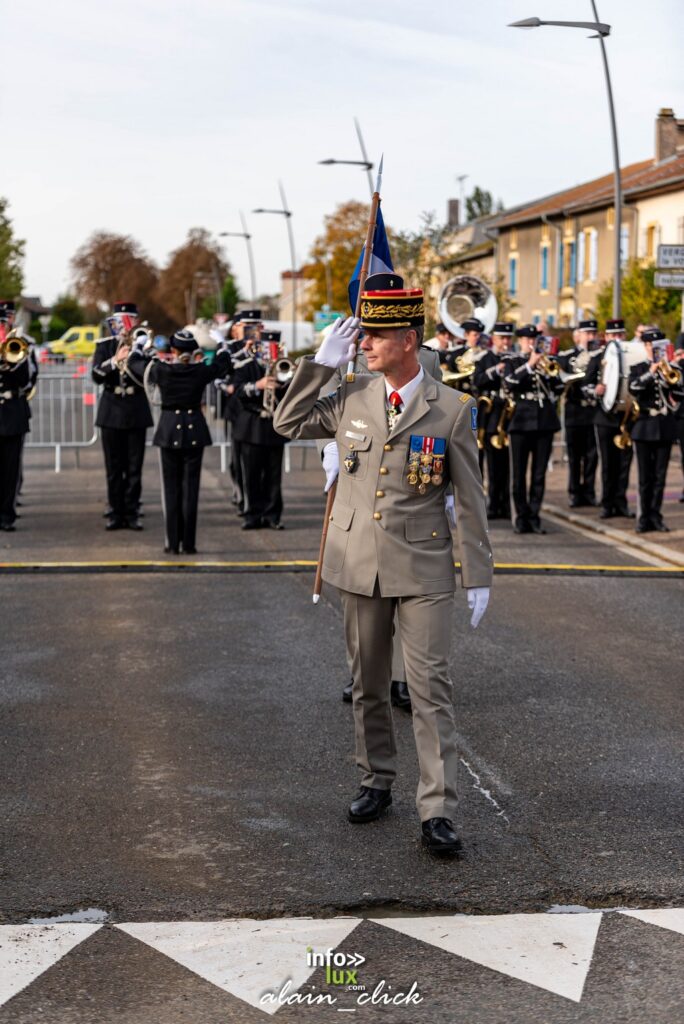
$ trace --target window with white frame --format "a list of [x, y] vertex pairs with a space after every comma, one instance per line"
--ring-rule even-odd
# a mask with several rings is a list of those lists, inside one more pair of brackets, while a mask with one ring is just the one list
[[580, 231], [578, 235], [577, 268], [577, 278], [580, 283], [584, 281], [585, 277], [585, 231]]
[[629, 224], [621, 224], [621, 231], [620, 260], [621, 267], [625, 267], [629, 259], [630, 233], [630, 228]]
[[598, 277], [598, 231], [593, 228], [588, 230], [589, 242], [589, 272], [588, 277], [591, 282], [596, 282]]

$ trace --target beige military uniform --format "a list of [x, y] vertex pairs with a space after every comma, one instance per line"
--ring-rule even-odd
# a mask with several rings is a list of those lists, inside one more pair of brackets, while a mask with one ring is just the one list
[[[406, 673], [401, 642], [395, 615], [395, 621], [393, 631], [393, 639], [391, 677], [392, 681], [406, 682]], [[438, 381], [442, 381], [442, 371], [438, 352], [426, 346], [421, 346], [418, 350], [419, 361], [425, 372]], [[323, 397], [335, 388], [340, 386], [346, 374], [346, 368], [340, 368], [333, 373], [331, 381], [326, 383], [319, 397]], [[371, 372], [368, 367], [364, 351], [358, 350], [354, 368], [357, 375], [383, 376]], [[353, 652], [348, 650], [347, 653], [350, 675], [353, 674]], [[329, 441], [319, 441], [318, 449], [321, 456], [324, 447]]]
[[[413, 721], [420, 766], [417, 806], [422, 822], [432, 817], [454, 818], [458, 761], [448, 664], [455, 579], [451, 533], [444, 509], [444, 490], [453, 483], [463, 586], [490, 587], [492, 576], [492, 559], [473, 423], [474, 400], [425, 376], [392, 427], [388, 428], [384, 377], [360, 376], [321, 399], [318, 392], [334, 377], [331, 370], [307, 359], [301, 361], [289, 389], [276, 411], [273, 426], [289, 438], [336, 438], [342, 461], [323, 562], [323, 580], [339, 588], [344, 608], [348, 650], [354, 651], [353, 688], [357, 762], [363, 771], [362, 785], [388, 790], [395, 776], [396, 751], [389, 696], [393, 616], [397, 614], [413, 711]], [[442, 482], [422, 494], [408, 482], [408, 454], [411, 434], [446, 440], [445, 470]]]

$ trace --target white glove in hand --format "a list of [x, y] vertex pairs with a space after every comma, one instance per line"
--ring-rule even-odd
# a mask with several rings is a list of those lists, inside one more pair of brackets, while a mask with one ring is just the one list
[[324, 489], [324, 493], [328, 492], [339, 475], [339, 452], [337, 442], [333, 441], [325, 445], [322, 455], [322, 465], [326, 475], [326, 483]]
[[356, 340], [359, 334], [360, 320], [354, 317], [349, 317], [345, 320], [337, 319], [328, 335], [323, 341], [314, 358], [315, 362], [333, 369], [343, 366], [354, 358], [356, 351]]
[[470, 624], [472, 628], [476, 628], [485, 613], [488, 604], [490, 592], [490, 588], [486, 587], [480, 588], [468, 588], [466, 592], [467, 596], [468, 605], [472, 613]]
[[445, 494], [445, 512], [450, 525], [452, 528], [456, 528], [456, 519], [454, 498], [454, 494]]

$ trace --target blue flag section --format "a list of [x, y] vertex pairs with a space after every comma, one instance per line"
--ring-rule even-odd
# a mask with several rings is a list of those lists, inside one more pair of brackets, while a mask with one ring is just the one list
[[[368, 274], [387, 272], [393, 272], [393, 267], [388, 240], [381, 210], [379, 206], [374, 235], [373, 249]], [[351, 311], [355, 313], [359, 286], [359, 282], [365, 247], [365, 242], [348, 286], [348, 292]]]

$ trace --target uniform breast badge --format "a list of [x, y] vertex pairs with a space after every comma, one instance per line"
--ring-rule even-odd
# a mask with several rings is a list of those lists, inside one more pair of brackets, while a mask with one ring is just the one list
[[422, 496], [426, 493], [430, 483], [436, 486], [441, 485], [443, 481], [445, 454], [446, 450], [446, 439], [411, 435], [409, 449], [407, 478], [409, 485], [413, 487], [417, 486], [418, 491]]
[[348, 473], [354, 473], [358, 467], [359, 461], [358, 454], [355, 452], [351, 452], [346, 455], [343, 461], [345, 468]]

